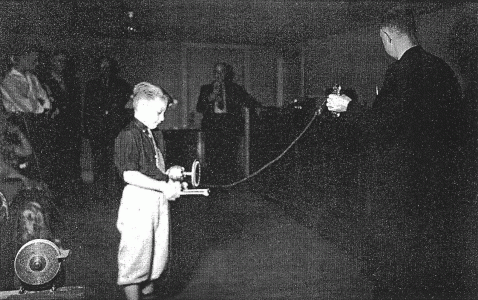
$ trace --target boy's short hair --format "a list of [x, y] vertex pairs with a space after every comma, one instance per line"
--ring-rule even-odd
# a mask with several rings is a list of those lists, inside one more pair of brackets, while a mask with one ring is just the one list
[[133, 90], [133, 93], [131, 97], [133, 102], [133, 108], [136, 109], [139, 102], [143, 100], [147, 101], [151, 101], [159, 99], [169, 104], [171, 97], [165, 90], [160, 87], [147, 82], [141, 82], [136, 85]]

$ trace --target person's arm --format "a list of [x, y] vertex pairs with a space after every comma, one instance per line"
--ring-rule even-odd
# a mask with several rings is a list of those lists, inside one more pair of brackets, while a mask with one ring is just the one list
[[371, 109], [366, 109], [357, 116], [361, 117], [354, 120], [356, 124], [370, 134], [375, 135], [395, 136], [402, 133], [420, 117], [418, 106], [420, 101], [415, 101], [420, 98], [420, 86], [421, 78], [418, 73], [410, 71], [410, 68], [405, 68], [396, 64], [392, 64], [386, 72], [384, 82], [382, 88], [376, 97]]
[[37, 102], [40, 98], [42, 101], [41, 105], [43, 109], [48, 110], [52, 108], [51, 102], [47, 92], [43, 87], [42, 85], [36, 76], [32, 74], [29, 74], [26, 76], [30, 76], [32, 84], [34, 85], [35, 89], [35, 97], [37, 98]]
[[165, 185], [168, 184], [164, 181], [162, 181], [156, 180], [138, 171], [130, 170], [132, 171], [124, 171], [123, 174], [123, 178], [126, 183], [147, 189], [159, 191], [163, 192], [162, 191], [167, 189]]
[[123, 174], [123, 178], [126, 183], [147, 189], [154, 190], [161, 192], [164, 194], [166, 200], [174, 200], [180, 196], [181, 186], [180, 182], [168, 181], [159, 181], [149, 177], [145, 175], [138, 171], [124, 171]]
[[[16, 169], [7, 163], [6, 163], [2, 157], [0, 157], [0, 177], [4, 179], [17, 179], [21, 180], [24, 185], [26, 189], [30, 189], [34, 187], [35, 186], [35, 182], [29, 179], [25, 176], [23, 175]], [[41, 184], [37, 184], [37, 188], [42, 188]]]
[[240, 94], [241, 94], [240, 98], [242, 101], [243, 102], [242, 105], [248, 108], [259, 108], [263, 106], [260, 102], [259, 102], [251, 95], [246, 91], [244, 87], [240, 86], [239, 85], [240, 90]]
[[346, 112], [345, 114], [341, 114], [340, 117], [355, 125], [354, 127], [365, 133], [372, 134], [385, 134], [399, 131], [408, 124], [413, 115], [414, 107], [418, 103], [414, 101], [419, 93], [416, 82], [420, 80], [413, 77], [407, 69], [397, 67], [397, 65], [392, 65], [387, 71], [382, 89], [376, 97], [373, 104], [372, 108], [363, 107], [358, 101], [351, 101], [351, 98], [345, 95], [338, 95], [332, 94], [328, 96], [327, 105], [329, 111], [342, 112]]
[[19, 145], [13, 145], [13, 150], [16, 156], [25, 157], [32, 155], [32, 148], [30, 143], [26, 137], [17, 126], [12, 126], [9, 131], [17, 136], [20, 143]]
[[207, 111], [212, 110], [213, 102], [214, 104], [215, 98], [214, 91], [210, 89], [208, 85], [201, 87], [200, 93], [196, 107], [196, 111], [200, 113], [205, 114]]
[[23, 90], [16, 85], [20, 83], [11, 78], [12, 77], [7, 77], [2, 84], [1, 89], [2, 94], [3, 98], [3, 102], [6, 110], [10, 112], [30, 112], [33, 110], [30, 99], [21, 91]]

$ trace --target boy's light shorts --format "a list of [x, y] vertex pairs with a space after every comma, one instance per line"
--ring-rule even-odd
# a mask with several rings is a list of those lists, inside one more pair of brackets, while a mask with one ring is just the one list
[[124, 189], [118, 214], [117, 227], [121, 235], [118, 256], [118, 285], [136, 284], [149, 280], [158, 279], [165, 267], [168, 256], [169, 228], [169, 205], [168, 201], [164, 199], [163, 194], [159, 192], [145, 189], [131, 185], [127, 185]]

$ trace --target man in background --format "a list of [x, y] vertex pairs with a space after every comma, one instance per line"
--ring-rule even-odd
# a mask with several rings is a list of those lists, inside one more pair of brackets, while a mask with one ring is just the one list
[[205, 132], [206, 164], [210, 181], [219, 184], [231, 183], [238, 177], [238, 152], [240, 139], [244, 134], [244, 128], [245, 124], [243, 112], [244, 107], [250, 108], [261, 107], [261, 104], [254, 99], [243, 87], [233, 82], [234, 74], [232, 66], [225, 63], [219, 63], [215, 65], [213, 74], [214, 79], [211, 83], [202, 86], [196, 107], [196, 110], [203, 115], [201, 129]]
[[52, 148], [53, 154], [56, 158], [52, 163], [52, 167], [55, 173], [52, 188], [58, 195], [61, 198], [74, 194], [79, 183], [80, 179], [81, 128], [81, 105], [78, 84], [78, 79], [73, 72], [72, 62], [67, 51], [57, 50], [49, 58], [48, 62], [42, 82], [46, 88], [52, 102], [52, 118], [51, 122]]
[[425, 51], [419, 44], [414, 16], [411, 9], [400, 7], [385, 13], [380, 24], [380, 36], [386, 52], [396, 60], [387, 70], [384, 83], [370, 109], [366, 109], [345, 95], [328, 95], [327, 106], [330, 111], [341, 113], [339, 117], [353, 124], [357, 131], [364, 159], [360, 166], [360, 195], [368, 204], [371, 223], [371, 244], [378, 247], [371, 257], [373, 268], [371, 276], [376, 280], [376, 286], [382, 295], [377, 297], [390, 297], [394, 299], [433, 299], [438, 296], [453, 299], [462, 291], [463, 245], [462, 236], [463, 216], [461, 204], [464, 199], [460, 198], [464, 179], [460, 175], [460, 167], [464, 158], [463, 151], [468, 136], [465, 115], [468, 109], [462, 100], [461, 90], [457, 78], [451, 68], [441, 59]]
[[114, 152], [114, 140], [118, 134], [128, 121], [128, 113], [125, 107], [132, 92], [132, 87], [123, 79], [118, 76], [117, 62], [111, 58], [106, 56], [102, 56], [97, 60], [97, 65], [99, 72], [99, 77], [87, 82], [84, 95], [84, 121], [85, 133], [90, 142], [93, 158], [93, 174], [99, 198], [108, 197], [107, 193], [117, 190], [116, 183], [118, 182], [113, 162]]

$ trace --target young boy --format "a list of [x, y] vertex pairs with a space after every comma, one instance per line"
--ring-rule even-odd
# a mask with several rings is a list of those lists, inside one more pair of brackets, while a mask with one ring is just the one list
[[150, 294], [154, 291], [152, 281], [158, 278], [164, 269], [166, 264], [168, 254], [169, 224], [169, 210], [168, 201], [178, 199], [181, 189], [181, 184], [177, 181], [168, 180], [165, 170], [161, 147], [163, 141], [158, 131], [152, 132], [164, 119], [164, 114], [167, 108], [170, 97], [163, 89], [143, 81], [135, 86], [132, 97], [134, 112], [134, 118], [131, 122], [117, 137], [115, 143], [115, 164], [126, 184], [124, 189], [118, 214], [117, 227], [121, 235], [118, 257], [118, 285], [123, 285], [127, 300], [140, 299], [142, 294]]

